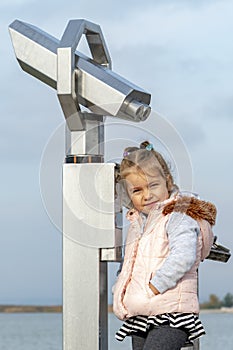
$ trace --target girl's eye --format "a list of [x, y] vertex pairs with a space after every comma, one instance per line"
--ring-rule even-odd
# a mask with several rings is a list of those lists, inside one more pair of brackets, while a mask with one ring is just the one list
[[151, 186], [149, 187], [155, 187], [159, 185], [157, 183], [153, 183], [149, 185]]
[[141, 192], [140, 191], [140, 189], [136, 189], [132, 190], [133, 195], [135, 193]]

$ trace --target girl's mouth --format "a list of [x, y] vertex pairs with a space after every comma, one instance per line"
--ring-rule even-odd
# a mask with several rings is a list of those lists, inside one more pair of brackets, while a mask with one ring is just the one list
[[148, 203], [143, 205], [145, 206], [149, 206], [153, 205], [157, 203], [157, 201], [153, 201], [155, 202]]

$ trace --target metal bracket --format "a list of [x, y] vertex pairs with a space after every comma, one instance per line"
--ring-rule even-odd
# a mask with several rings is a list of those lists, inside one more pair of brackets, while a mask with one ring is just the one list
[[111, 60], [100, 26], [85, 20], [70, 20], [61, 39], [59, 47], [57, 49], [57, 93], [65, 118], [67, 119], [71, 117], [76, 119], [76, 130], [85, 130], [85, 120], [81, 116], [76, 90], [78, 75], [75, 68], [75, 52], [83, 34], [86, 36], [87, 43], [93, 56], [93, 60], [98, 64], [103, 65], [107, 67], [111, 67]]

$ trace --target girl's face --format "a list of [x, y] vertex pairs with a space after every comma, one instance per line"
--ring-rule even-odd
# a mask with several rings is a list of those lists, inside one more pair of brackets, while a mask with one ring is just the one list
[[169, 195], [165, 179], [161, 175], [158, 170], [157, 170], [154, 176], [145, 176], [144, 174], [140, 173], [133, 172], [125, 177], [127, 184], [127, 190], [135, 209], [146, 214], [148, 214], [151, 209], [157, 202], [161, 202], [169, 198]]

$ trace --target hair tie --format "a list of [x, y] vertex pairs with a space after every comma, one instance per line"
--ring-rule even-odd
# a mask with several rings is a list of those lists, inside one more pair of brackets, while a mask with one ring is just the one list
[[125, 157], [129, 155], [131, 153], [127, 151], [126, 150], [123, 154], [123, 157]]
[[150, 143], [145, 146], [140, 145], [140, 148], [134, 147], [129, 147], [128, 150], [123, 152], [123, 157], [127, 157], [128, 156], [132, 153], [141, 149], [147, 149], [145, 150], [149, 151], [153, 150], [153, 145], [154, 144]]
[[150, 143], [144, 148], [149, 151], [153, 150], [153, 144]]

